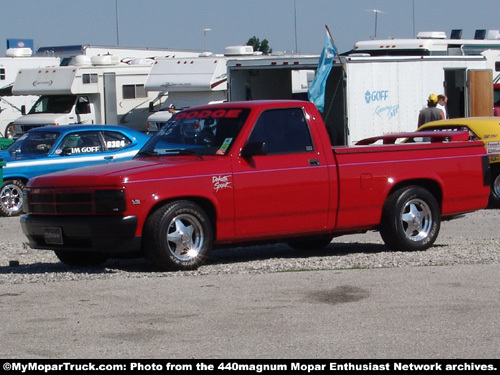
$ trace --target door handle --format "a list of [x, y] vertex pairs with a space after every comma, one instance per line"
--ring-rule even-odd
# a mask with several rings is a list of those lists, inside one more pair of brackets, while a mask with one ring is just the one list
[[309, 164], [312, 166], [316, 166], [320, 165], [320, 163], [319, 159], [309, 159]]

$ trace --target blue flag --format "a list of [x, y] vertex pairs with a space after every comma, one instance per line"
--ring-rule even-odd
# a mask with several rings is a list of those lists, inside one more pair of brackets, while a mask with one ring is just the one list
[[332, 42], [332, 41], [327, 32], [326, 31], [325, 45], [320, 58], [315, 76], [309, 88], [308, 95], [309, 100], [314, 103], [320, 112], [324, 112], [325, 96], [326, 83], [333, 64], [333, 61], [337, 53], [337, 51]]

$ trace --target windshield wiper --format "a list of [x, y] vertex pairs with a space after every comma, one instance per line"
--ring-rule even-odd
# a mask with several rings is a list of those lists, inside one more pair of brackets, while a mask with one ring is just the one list
[[137, 156], [142, 156], [140, 155], [147, 156], [158, 156], [158, 152], [154, 151], [143, 150], [145, 151], [141, 151], [137, 153]]
[[166, 154], [168, 154], [175, 153], [179, 155], [191, 155], [196, 156], [200, 158], [202, 158], [202, 155], [201, 155], [194, 150], [196, 149], [168, 149], [170, 150], [166, 150]]

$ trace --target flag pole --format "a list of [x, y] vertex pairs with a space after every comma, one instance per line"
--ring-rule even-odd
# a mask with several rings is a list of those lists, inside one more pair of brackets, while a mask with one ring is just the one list
[[346, 73], [342, 60], [338, 54], [338, 49], [333, 38], [328, 25], [325, 25], [325, 27], [327, 31], [329, 37], [333, 45], [337, 51], [337, 55], [339, 59], [339, 62], [344, 73], [345, 75]]

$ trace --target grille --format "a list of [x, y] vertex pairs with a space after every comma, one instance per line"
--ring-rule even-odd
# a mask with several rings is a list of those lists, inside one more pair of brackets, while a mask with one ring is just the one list
[[47, 191], [34, 190], [29, 193], [29, 209], [30, 213], [39, 214], [89, 214], [94, 212], [94, 205], [93, 192], [89, 191], [55, 191], [53, 190]]

